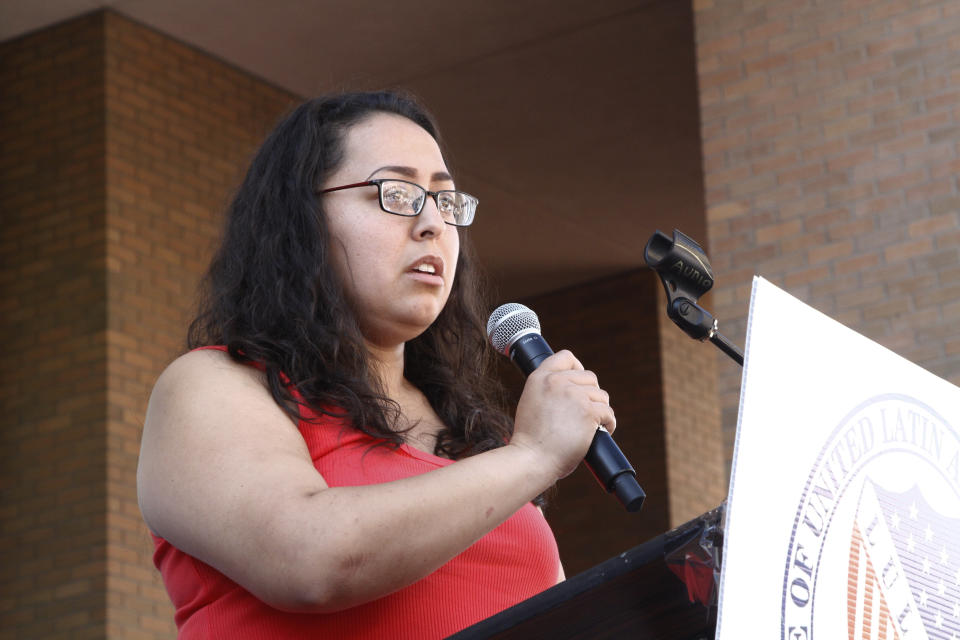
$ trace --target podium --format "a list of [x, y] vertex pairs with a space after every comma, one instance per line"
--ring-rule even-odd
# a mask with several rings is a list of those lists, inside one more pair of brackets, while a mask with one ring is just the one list
[[716, 601], [722, 543], [722, 518], [724, 510], [722, 506], [602, 563], [502, 612], [450, 636], [449, 640], [510, 639], [581, 639], [585, 640], [635, 638], [639, 640], [713, 640], [717, 613]]

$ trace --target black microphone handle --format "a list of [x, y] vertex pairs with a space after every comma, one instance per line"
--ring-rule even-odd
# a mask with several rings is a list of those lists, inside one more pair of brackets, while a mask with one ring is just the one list
[[[613, 493], [629, 512], [639, 511], [645, 498], [645, 493], [636, 480], [636, 472], [606, 429], [601, 426], [596, 433], [585, 457], [585, 463], [595, 477], [608, 493]], [[526, 377], [533, 372], [542, 361], [554, 353], [540, 333], [531, 332], [520, 337], [509, 348], [510, 357]]]

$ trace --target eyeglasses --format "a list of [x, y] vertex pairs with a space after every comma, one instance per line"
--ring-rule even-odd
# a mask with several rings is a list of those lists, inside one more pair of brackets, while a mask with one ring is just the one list
[[478, 203], [478, 199], [464, 192], [452, 190], [429, 191], [414, 183], [396, 179], [375, 179], [362, 182], [320, 190], [318, 195], [340, 190], [369, 186], [378, 187], [379, 203], [382, 210], [391, 214], [412, 217], [421, 214], [427, 196], [431, 196], [435, 201], [438, 210], [444, 222], [456, 226], [469, 226], [473, 221]]

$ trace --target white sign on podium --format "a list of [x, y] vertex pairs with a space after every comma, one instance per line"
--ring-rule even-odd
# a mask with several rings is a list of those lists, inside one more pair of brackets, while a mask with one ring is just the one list
[[728, 501], [717, 630], [717, 640], [769, 639], [794, 640], [960, 639], [960, 390], [795, 299], [762, 278], [755, 278], [748, 325], [739, 419]]

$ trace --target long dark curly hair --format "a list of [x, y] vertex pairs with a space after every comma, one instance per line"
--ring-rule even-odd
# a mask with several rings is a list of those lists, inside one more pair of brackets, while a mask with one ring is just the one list
[[[320, 415], [346, 416], [353, 426], [381, 442], [398, 446], [404, 441], [399, 405], [384, 395], [368, 361], [368, 353], [355, 316], [330, 265], [328, 224], [316, 191], [343, 160], [343, 139], [348, 128], [379, 112], [398, 114], [418, 124], [439, 142], [439, 133], [430, 115], [412, 98], [399, 92], [368, 92], [333, 95], [307, 101], [284, 118], [261, 146], [228, 209], [224, 237], [202, 284], [199, 310], [188, 331], [188, 346], [225, 345], [233, 361], [262, 365], [272, 398], [287, 412], [298, 419], [304, 404]], [[425, 332], [405, 345], [405, 377], [421, 390], [446, 427], [437, 439], [435, 454], [456, 459], [504, 445], [512, 434], [512, 421], [503, 408], [504, 393], [492, 372], [494, 352], [485, 339], [481, 285], [467, 235], [461, 232], [461, 247], [451, 294], [441, 314]]]

